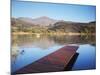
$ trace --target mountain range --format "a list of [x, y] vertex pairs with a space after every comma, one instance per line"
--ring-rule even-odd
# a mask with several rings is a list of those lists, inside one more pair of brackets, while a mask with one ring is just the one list
[[15, 20], [27, 23], [35, 25], [38, 25], [47, 26], [51, 24], [51, 25], [57, 22], [59, 20], [52, 19], [48, 17], [44, 16], [40, 17], [34, 19], [25, 17], [13, 18], [12, 19], [12, 20], [16, 19]]
[[33, 27], [34, 29], [38, 28], [36, 29], [40, 28], [43, 29], [40, 27], [48, 27], [46, 29], [54, 31], [58, 31], [69, 32], [83, 32], [81, 31], [85, 32], [83, 31], [87, 32], [90, 31], [94, 33], [95, 33], [95, 28], [96, 22], [94, 21], [87, 23], [73, 22], [69, 21], [59, 20], [52, 19], [48, 17], [44, 16], [37, 18], [34, 19], [25, 17], [13, 18], [11, 18], [11, 23], [12, 27], [16, 27], [19, 28], [17, 27], [24, 28]]

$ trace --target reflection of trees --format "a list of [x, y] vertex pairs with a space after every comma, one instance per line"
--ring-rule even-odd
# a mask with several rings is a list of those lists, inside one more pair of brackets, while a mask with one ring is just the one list
[[39, 47], [45, 49], [49, 47], [54, 46], [56, 44], [62, 44], [60, 45], [67, 44], [95, 44], [95, 36], [85, 35], [74, 36], [73, 34], [73, 36], [63, 35], [39, 35], [41, 36], [37, 38], [36, 35], [13, 35], [12, 41], [12, 45], [13, 44], [17, 43], [19, 47], [20, 46], [23, 47], [21, 46], [26, 47], [35, 47], [33, 46]]
[[80, 36], [82, 35], [77, 36], [73, 35], [74, 36], [63, 35], [65, 36], [56, 36], [48, 37], [51, 39], [60, 44], [89, 44], [87, 43], [92, 44], [96, 43], [95, 42], [95, 36], [88, 35]]
[[83, 35], [85, 36], [80, 36], [80, 38], [83, 44], [84, 43], [95, 44], [96, 40], [96, 39], [95, 35]]
[[[35, 47], [33, 46], [38, 47], [45, 49], [54, 45], [54, 41], [48, 38], [48, 36], [39, 35], [41, 36], [39, 37], [38, 37], [35, 35], [16, 35], [17, 37], [17, 39], [14, 39], [11, 41], [16, 42], [13, 40], [17, 40], [15, 41], [17, 42], [19, 46], [24, 47]], [[13, 36], [15, 36], [14, 34]]]
[[13, 60], [14, 64], [16, 60], [18, 55], [19, 55], [19, 49], [16, 43], [15, 42], [12, 46], [11, 51], [12, 62]]
[[19, 48], [17, 44], [15, 42], [12, 46], [11, 51], [11, 59], [13, 63], [15, 63], [19, 54], [23, 55], [25, 51], [23, 50], [19, 51]]

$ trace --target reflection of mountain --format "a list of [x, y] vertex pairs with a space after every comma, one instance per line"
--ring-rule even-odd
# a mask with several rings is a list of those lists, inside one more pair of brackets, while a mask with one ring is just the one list
[[[49, 40], [47, 36], [40, 36], [39, 38], [35, 36], [37, 35], [15, 35], [17, 36], [14, 35], [12, 40], [12, 44], [18, 43], [17, 44], [19, 45], [17, 46], [24, 47], [36, 47], [46, 49], [52, 46], [54, 46], [54, 44], [55, 44], [53, 40], [50, 39]], [[16, 37], [18, 38], [13, 38]]]
[[40, 35], [42, 36], [38, 38], [34, 35], [17, 35], [15, 36], [14, 37], [18, 36], [17, 37], [17, 38], [14, 39], [13, 37], [13, 39], [12, 43], [14, 43], [12, 44], [16, 43], [19, 45], [17, 46], [24, 47], [36, 47], [46, 49], [55, 45], [59, 45], [74, 44], [95, 44], [95, 36], [49, 36], [45, 35], [45, 36]]
[[53, 40], [57, 43], [62, 44], [95, 44], [95, 36], [86, 36], [88, 35], [82, 36], [68, 36], [64, 35], [66, 36], [53, 36], [52, 39]]

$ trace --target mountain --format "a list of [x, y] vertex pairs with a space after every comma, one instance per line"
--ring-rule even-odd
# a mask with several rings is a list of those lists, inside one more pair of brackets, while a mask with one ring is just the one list
[[41, 24], [45, 26], [47, 26], [51, 24], [51, 25], [57, 22], [57, 20], [52, 19], [45, 16], [41, 17], [34, 19], [33, 20], [34, 23], [37, 24], [41, 25]]
[[96, 25], [95, 27], [96, 23], [94, 20], [94, 22], [84, 23], [70, 22], [64, 21], [60, 21], [62, 22], [56, 22], [53, 26], [48, 29], [54, 31], [68, 32], [76, 32], [76, 33], [80, 32], [78, 33], [82, 32], [86, 32], [86, 33], [90, 32], [95, 33], [95, 29]]
[[17, 20], [22, 21], [26, 23], [34, 24], [35, 25], [48, 26], [53, 24], [57, 22], [58, 21], [45, 16], [41, 16], [43, 17], [35, 18], [36, 19], [27, 18], [23, 17], [17, 18]]
[[14, 27], [20, 27], [18, 26], [27, 27], [31, 27], [36, 25], [32, 22], [31, 23], [31, 18], [29, 21], [29, 18], [11, 18], [11, 25]]
[[53, 32], [51, 31], [56, 32], [64, 32], [68, 33], [69, 32], [84, 33], [95, 33], [96, 29], [96, 22], [94, 21], [87, 23], [72, 22], [70, 21], [56, 20], [49, 18], [45, 16], [37, 18], [34, 19], [22, 17], [18, 18], [11, 18], [11, 24], [13, 28], [14, 31], [25, 31], [25, 32], [29, 31], [32, 32], [30, 31], [35, 32]]

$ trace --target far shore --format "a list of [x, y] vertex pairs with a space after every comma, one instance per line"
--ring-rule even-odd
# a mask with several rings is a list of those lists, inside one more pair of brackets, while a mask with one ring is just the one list
[[97, 35], [94, 33], [71, 33], [73, 32], [68, 33], [56, 32], [58, 33], [53, 32], [55, 33], [37, 33], [25, 32], [12, 32], [12, 35], [30, 35], [28, 34], [32, 35], [30, 34], [39, 35], [44, 35], [42, 34], [51, 35]]

